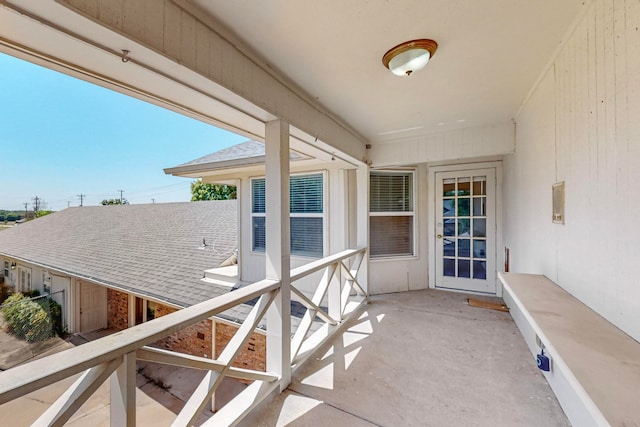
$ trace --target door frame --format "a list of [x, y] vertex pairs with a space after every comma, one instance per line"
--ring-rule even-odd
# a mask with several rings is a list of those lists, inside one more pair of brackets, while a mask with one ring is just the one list
[[76, 280], [77, 292], [76, 297], [77, 305], [76, 303], [77, 311], [77, 322], [76, 324], [77, 332], [81, 333], [85, 332], [89, 332], [94, 331], [92, 330], [84, 330], [85, 327], [82, 322], [82, 291], [83, 285], [95, 286], [95, 287], [99, 288], [101, 293], [104, 293], [103, 304], [101, 304], [101, 308], [103, 316], [101, 320], [102, 324], [101, 328], [93, 329], [95, 330], [108, 327], [108, 309], [107, 292], [107, 288], [105, 287], [89, 281], [79, 279], [81, 280]]
[[[491, 161], [489, 162], [475, 162], [433, 166], [428, 167], [428, 191], [427, 195], [428, 203], [428, 225], [427, 229], [428, 251], [428, 258], [429, 268], [428, 272], [429, 288], [436, 289], [436, 283], [436, 211], [436, 173], [441, 172], [461, 172], [466, 170], [481, 169], [495, 169], [496, 179], [495, 199], [496, 205], [496, 253], [494, 254], [496, 262], [496, 272], [501, 271], [504, 264], [504, 251], [501, 249], [504, 247], [502, 227], [503, 223], [502, 216], [502, 184], [503, 180], [502, 161]], [[496, 275], [496, 296], [502, 297], [502, 286]], [[445, 289], [448, 291], [456, 292], [456, 290]], [[462, 292], [473, 293], [468, 291]]]

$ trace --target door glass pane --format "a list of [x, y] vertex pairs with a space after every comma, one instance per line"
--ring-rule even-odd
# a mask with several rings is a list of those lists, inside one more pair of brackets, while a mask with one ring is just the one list
[[458, 178], [458, 193], [457, 191], [458, 196], [467, 196], [471, 194], [471, 184], [469, 176], [464, 178]]
[[483, 219], [475, 219], [473, 220], [474, 224], [474, 237], [486, 237], [486, 219], [482, 218]]
[[443, 216], [446, 217], [451, 217], [455, 216], [455, 199], [444, 199], [443, 202]]
[[443, 231], [444, 236], [455, 236], [455, 226], [456, 220], [454, 219], [446, 219], [448, 220], [444, 220], [444, 224]]
[[476, 216], [485, 216], [486, 214], [486, 198], [484, 197], [474, 197], [473, 202], [473, 215]]
[[478, 176], [473, 178], [473, 194], [476, 195], [486, 195], [486, 177], [484, 176]]
[[444, 239], [443, 242], [443, 254], [446, 256], [455, 256], [455, 239]]
[[443, 258], [443, 272], [444, 276], [456, 277], [455, 276], [455, 259]]
[[458, 256], [461, 257], [470, 257], [470, 240], [468, 239], [458, 239]]
[[474, 239], [473, 244], [473, 254], [474, 258], [486, 258], [486, 241], [484, 240]]
[[470, 272], [470, 261], [468, 260], [459, 259], [458, 262], [458, 277], [462, 277], [469, 278], [471, 277]]
[[452, 179], [447, 179], [443, 180], [443, 196], [455, 196], [456, 193], [455, 188], [455, 179], [451, 178]]
[[486, 280], [486, 261], [480, 261], [474, 260], [473, 263], [473, 278], [476, 279], [481, 279]]
[[468, 198], [462, 198], [458, 199], [458, 216], [470, 216], [470, 199]]
[[[458, 176], [454, 178], [442, 179], [442, 189], [438, 188], [437, 192], [442, 191], [442, 210], [437, 213], [437, 232], [442, 234], [442, 246], [438, 248], [438, 253], [442, 260], [437, 260], [438, 270], [442, 267], [442, 271], [437, 272], [440, 278], [447, 276], [443, 286], [460, 289], [484, 289], [487, 280], [493, 277], [495, 250], [494, 241], [487, 238], [487, 233], [495, 233], [493, 218], [488, 218], [489, 203], [493, 200], [494, 191], [493, 175], [475, 175], [468, 172], [468, 176]], [[493, 271], [486, 272], [490, 266]], [[483, 280], [484, 284], [478, 284]]]
[[470, 220], [468, 219], [458, 219], [458, 236], [464, 236], [466, 237], [470, 236]]

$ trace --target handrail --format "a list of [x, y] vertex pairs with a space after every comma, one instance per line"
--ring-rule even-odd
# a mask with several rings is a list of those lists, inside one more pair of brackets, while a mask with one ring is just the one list
[[241, 303], [255, 298], [280, 287], [280, 281], [266, 279], [237, 290], [155, 319], [151, 322], [147, 322], [88, 343], [11, 369], [0, 373], [0, 405], [45, 386], [109, 361], [113, 360], [191, 325], [220, 313]]
[[361, 248], [349, 249], [343, 251], [298, 267], [291, 270], [291, 283], [331, 265], [349, 258], [357, 254], [366, 252], [367, 248], [362, 246]]
[[[191, 425], [226, 376], [251, 380], [255, 382], [233, 399], [211, 418], [207, 424], [234, 424], [268, 395], [274, 388], [286, 386], [285, 375], [276, 368], [271, 373], [233, 367], [233, 363], [248, 339], [279, 293], [282, 282], [266, 279], [228, 293], [99, 339], [0, 373], [0, 405], [75, 374], [85, 373], [35, 422], [44, 425], [64, 423], [95, 391], [107, 378], [111, 377], [111, 422], [117, 424], [135, 425], [135, 359], [206, 370], [205, 377], [175, 419], [174, 425]], [[267, 353], [290, 358], [290, 365], [282, 369], [290, 373], [298, 368], [324, 343], [331, 339], [345, 321], [356, 315], [357, 309], [368, 302], [367, 288], [358, 282], [360, 268], [366, 259], [367, 248], [349, 249], [291, 270], [291, 296], [300, 301], [307, 309], [296, 330], [291, 343], [291, 355], [277, 355], [281, 348], [274, 344], [267, 346]], [[162, 338], [258, 297], [260, 298], [238, 330], [217, 359], [209, 359], [148, 347]], [[311, 299], [292, 284], [323, 269], [324, 273], [318, 282]], [[311, 327], [317, 315], [327, 324], [311, 333]], [[281, 319], [272, 327], [290, 330], [290, 319]], [[323, 301], [328, 301], [328, 308], [320, 307]]]

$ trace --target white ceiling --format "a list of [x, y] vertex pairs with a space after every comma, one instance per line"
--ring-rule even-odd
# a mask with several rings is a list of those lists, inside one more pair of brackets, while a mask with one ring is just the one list
[[[191, 0], [257, 52], [264, 61], [300, 86], [323, 106], [338, 116], [374, 144], [416, 134], [426, 134], [449, 129], [511, 121], [583, 7], [585, 0], [364, 0], [357, 1], [228, 0]], [[381, 63], [383, 54], [398, 43], [417, 38], [432, 38], [438, 42], [439, 48], [427, 68], [408, 77], [393, 76]]]

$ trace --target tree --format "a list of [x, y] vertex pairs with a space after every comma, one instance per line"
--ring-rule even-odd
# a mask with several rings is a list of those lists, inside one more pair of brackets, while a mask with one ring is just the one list
[[101, 201], [101, 205], [128, 205], [129, 203], [126, 199], [122, 199], [122, 201], [119, 199], [105, 199]]
[[237, 190], [235, 186], [204, 183], [201, 179], [199, 179], [191, 183], [191, 188], [192, 196], [191, 201], [223, 200], [237, 199]]

